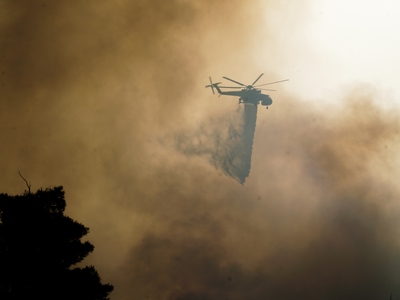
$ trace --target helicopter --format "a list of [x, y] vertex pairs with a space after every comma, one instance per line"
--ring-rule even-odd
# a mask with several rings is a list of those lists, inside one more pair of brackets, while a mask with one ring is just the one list
[[[276, 91], [271, 89], [259, 88], [259, 87], [282, 82], [290, 80], [288, 79], [257, 85], [255, 85], [260, 78], [265, 74], [261, 72], [261, 74], [251, 85], [247, 85], [224, 76], [222, 77], [228, 80], [239, 85], [240, 86], [220, 86], [221, 82], [213, 83], [211, 78], [209, 76], [210, 84], [205, 86], [206, 88], [211, 87], [213, 94], [215, 94], [214, 89], [215, 88], [219, 95], [235, 96], [239, 97], [239, 104], [243, 103], [246, 104], [252, 104], [256, 106], [261, 103], [261, 105], [265, 106], [268, 110], [268, 106], [272, 104], [272, 100], [270, 96], [262, 93], [263, 90], [270, 91]], [[222, 91], [221, 88], [242, 89], [239, 91]]]

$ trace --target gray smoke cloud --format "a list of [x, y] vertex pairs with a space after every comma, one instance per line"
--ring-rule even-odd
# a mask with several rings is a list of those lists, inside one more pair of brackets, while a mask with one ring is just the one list
[[[27, 1], [0, 1], [0, 119], [0, 191], [11, 194], [21, 193], [26, 186], [18, 174], [18, 170], [32, 183], [32, 189], [62, 184], [66, 190], [67, 214], [90, 228], [89, 240], [97, 247], [84, 263], [95, 265], [104, 281], [115, 285], [112, 299], [344, 299], [374, 299], [400, 295], [399, 193], [398, 178], [399, 115], [398, 109], [386, 110], [379, 105], [383, 97], [369, 85], [355, 86], [332, 106], [306, 104], [282, 88], [273, 98], [271, 109], [258, 112], [253, 144], [250, 175], [243, 186], [223, 174], [222, 163], [216, 171], [209, 153], [229, 153], [229, 147], [216, 148], [214, 135], [217, 122], [240, 124], [245, 111], [235, 114], [236, 102], [222, 97], [215, 101], [204, 87], [209, 76], [227, 76], [240, 79], [270, 71], [257, 64], [257, 56], [264, 50], [271, 60], [281, 52], [274, 45], [276, 26], [265, 27], [265, 12], [283, 15], [288, 8], [285, 1], [203, 1], [199, 3], [184, 0], [164, 1], [87, 1], [77, 4], [62, 0], [39, 2]], [[290, 12], [298, 11], [301, 20], [309, 2], [290, 3]], [[205, 143], [198, 156], [192, 138], [198, 138]], [[221, 127], [223, 136], [235, 135], [235, 127]], [[267, 49], [259, 40], [269, 41]], [[298, 14], [289, 14], [292, 23]]]
[[[331, 116], [326, 118], [315, 108], [292, 108], [297, 104], [288, 99], [281, 109], [270, 110], [265, 122], [269, 126], [259, 126], [254, 156], [267, 155], [253, 169], [253, 176], [258, 176], [259, 180], [249, 181], [250, 187], [244, 191], [230, 184], [227, 190], [223, 180], [214, 179], [206, 184], [184, 179], [184, 174], [172, 180], [177, 186], [169, 189], [165, 199], [172, 206], [165, 206], [157, 218], [165, 221], [162, 227], [145, 235], [132, 250], [122, 269], [124, 289], [147, 299], [262, 299], [266, 298], [309, 299], [389, 298], [390, 291], [398, 294], [399, 264], [397, 234], [398, 185], [387, 176], [393, 172], [388, 165], [398, 142], [399, 127], [398, 112], [384, 112], [374, 105], [372, 98], [357, 91], [339, 111], [331, 110]], [[191, 185], [189, 191], [181, 187]]]

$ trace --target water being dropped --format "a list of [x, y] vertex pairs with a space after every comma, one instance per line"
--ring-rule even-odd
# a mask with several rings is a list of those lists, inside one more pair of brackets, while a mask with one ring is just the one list
[[250, 104], [246, 104], [238, 107], [234, 112], [216, 118], [212, 118], [202, 123], [196, 131], [192, 132], [180, 132], [175, 135], [174, 140], [176, 149], [182, 153], [189, 156], [201, 156], [207, 158], [212, 165], [226, 175], [234, 179], [243, 185], [250, 173], [253, 142], [256, 124], [257, 110], [257, 106]]

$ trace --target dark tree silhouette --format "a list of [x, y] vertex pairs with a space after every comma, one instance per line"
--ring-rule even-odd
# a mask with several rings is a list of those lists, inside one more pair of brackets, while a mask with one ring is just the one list
[[71, 267], [82, 261], [95, 247], [89, 242], [81, 242], [81, 238], [88, 233], [88, 228], [64, 215], [66, 204], [64, 196], [63, 186], [38, 191], [34, 193], [27, 191], [22, 195], [12, 196], [5, 194], [0, 194], [0, 299], [64, 299], [107, 300], [109, 293], [113, 290], [113, 286], [109, 284], [102, 284], [99, 276], [94, 267]]

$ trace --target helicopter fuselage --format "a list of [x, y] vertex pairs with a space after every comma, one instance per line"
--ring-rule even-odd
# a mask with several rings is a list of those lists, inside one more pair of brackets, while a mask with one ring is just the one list
[[272, 100], [270, 96], [265, 94], [262, 94], [260, 90], [250, 87], [245, 88], [239, 91], [223, 91], [217, 86], [219, 85], [215, 85], [215, 87], [220, 95], [233, 96], [239, 97], [239, 103], [247, 103], [251, 104], [256, 105], [260, 104], [264, 106], [268, 106], [272, 104]]

